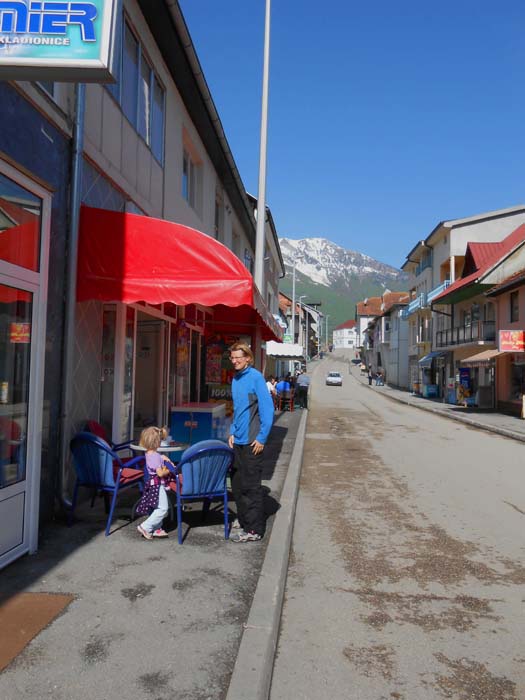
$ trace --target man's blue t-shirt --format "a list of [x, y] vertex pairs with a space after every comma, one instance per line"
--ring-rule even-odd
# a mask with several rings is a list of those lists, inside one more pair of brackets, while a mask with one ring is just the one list
[[234, 436], [234, 444], [244, 445], [249, 444], [256, 440], [262, 444], [266, 442], [272, 426], [274, 414], [274, 406], [263, 376], [259, 371], [250, 366], [240, 372], [236, 373], [232, 381], [232, 395], [234, 411], [233, 418], [230, 429], [230, 434]]
[[291, 390], [291, 386], [289, 382], [285, 380], [280, 380], [276, 385], [276, 389], [279, 394], [281, 394], [285, 392], [290, 392]]

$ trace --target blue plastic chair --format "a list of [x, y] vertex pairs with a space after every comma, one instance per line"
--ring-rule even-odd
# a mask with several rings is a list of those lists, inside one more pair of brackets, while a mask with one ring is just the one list
[[144, 455], [138, 456], [124, 463], [105, 441], [89, 432], [81, 432], [74, 436], [70, 443], [77, 478], [75, 483], [71, 509], [68, 520], [71, 525], [77, 502], [79, 487], [87, 487], [93, 490], [92, 507], [96, 496], [100, 492], [107, 498], [112, 494], [111, 503], [105, 533], [107, 537], [110, 533], [110, 527], [117, 499], [119, 492], [136, 486], [142, 492], [143, 484], [143, 465], [145, 461]]
[[113, 443], [108, 437], [106, 430], [99, 422], [92, 420], [88, 420], [84, 428], [84, 431], [89, 432], [105, 441], [115, 453], [124, 450], [129, 450], [132, 440], [128, 440], [122, 443]]
[[182, 487], [177, 487], [177, 495], [178, 543], [183, 544], [182, 525], [182, 506], [185, 501], [203, 500], [203, 518], [207, 514], [212, 500], [222, 499], [224, 510], [224, 533], [225, 539], [229, 538], [227, 477], [233, 462], [233, 451], [223, 441], [211, 439], [198, 442], [185, 450], [176, 469], [177, 473], [182, 475]]

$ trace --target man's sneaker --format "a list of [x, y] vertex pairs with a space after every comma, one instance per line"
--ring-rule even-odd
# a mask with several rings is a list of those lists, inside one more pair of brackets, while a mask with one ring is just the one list
[[145, 538], [147, 540], [151, 540], [153, 539], [153, 535], [142, 527], [141, 525], [137, 525], [137, 530], [141, 536]]
[[153, 537], [156, 538], [167, 538], [168, 536], [168, 534], [164, 529], [160, 528], [153, 532]]
[[239, 532], [234, 534], [230, 539], [236, 543], [253, 542], [262, 540], [262, 536], [254, 532], [246, 532], [242, 530]]
[[237, 518], [232, 522], [231, 527], [233, 529], [241, 529], [241, 526], [239, 521]]

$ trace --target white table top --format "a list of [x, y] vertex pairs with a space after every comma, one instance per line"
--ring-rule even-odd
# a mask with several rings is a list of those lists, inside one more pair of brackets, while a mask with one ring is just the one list
[[[189, 447], [189, 443], [174, 442], [173, 444], [167, 445], [161, 445], [157, 451], [162, 454], [163, 453], [170, 453], [172, 452], [183, 451]], [[147, 450], [143, 447], [137, 444], [132, 444], [128, 447], [132, 450], [140, 452], [146, 452]]]

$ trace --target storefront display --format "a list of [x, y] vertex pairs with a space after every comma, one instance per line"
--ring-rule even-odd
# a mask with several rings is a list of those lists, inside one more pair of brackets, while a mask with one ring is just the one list
[[525, 393], [525, 354], [517, 354], [517, 353], [512, 356], [510, 381], [510, 393], [509, 400], [522, 402], [522, 397]]

